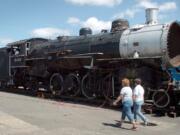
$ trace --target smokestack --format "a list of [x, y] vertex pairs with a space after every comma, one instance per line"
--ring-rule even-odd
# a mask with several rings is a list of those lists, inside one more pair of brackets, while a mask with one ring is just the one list
[[158, 17], [157, 19], [158, 15], [158, 8], [147, 8], [146, 11], [146, 24], [153, 25], [158, 23]]

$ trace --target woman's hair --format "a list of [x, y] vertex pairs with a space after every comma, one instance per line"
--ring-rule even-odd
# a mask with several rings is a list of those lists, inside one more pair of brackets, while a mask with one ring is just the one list
[[141, 79], [140, 78], [136, 78], [135, 81], [136, 84], [141, 84]]
[[130, 86], [130, 82], [129, 79], [125, 78], [122, 80], [122, 86]]

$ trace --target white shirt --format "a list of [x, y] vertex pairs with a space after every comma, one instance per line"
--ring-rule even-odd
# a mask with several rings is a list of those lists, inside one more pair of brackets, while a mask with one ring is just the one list
[[120, 92], [120, 95], [124, 96], [123, 97], [122, 102], [129, 100], [132, 100], [132, 89], [130, 87], [126, 86], [127, 87], [123, 87]]
[[144, 101], [144, 89], [141, 85], [137, 85], [134, 89], [133, 93], [136, 97], [135, 100], [136, 102], [143, 101]]

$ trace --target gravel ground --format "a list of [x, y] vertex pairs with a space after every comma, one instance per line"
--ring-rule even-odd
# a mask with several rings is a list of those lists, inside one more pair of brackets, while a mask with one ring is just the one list
[[42, 99], [31, 97], [2, 92], [0, 92], [0, 135], [117, 135], [121, 134], [128, 135], [136, 135], [144, 134], [148, 135], [157, 134], [169, 135], [171, 134], [176, 135], [180, 133], [180, 118], [159, 117], [155, 117], [148, 115], [146, 115], [150, 121], [154, 124], [146, 127], [140, 124], [137, 131], [130, 130], [132, 124], [126, 123], [123, 124], [123, 128], [119, 128], [117, 125], [121, 115], [121, 112], [108, 109], [93, 107], [85, 105], [81, 105], [72, 103], [51, 101], [52, 100]]

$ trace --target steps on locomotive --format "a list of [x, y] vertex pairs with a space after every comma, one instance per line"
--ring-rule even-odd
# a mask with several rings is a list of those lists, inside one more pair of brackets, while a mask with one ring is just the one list
[[153, 100], [147, 100], [143, 101], [145, 102], [145, 104], [149, 105], [147, 104], [152, 105], [153, 105]]

